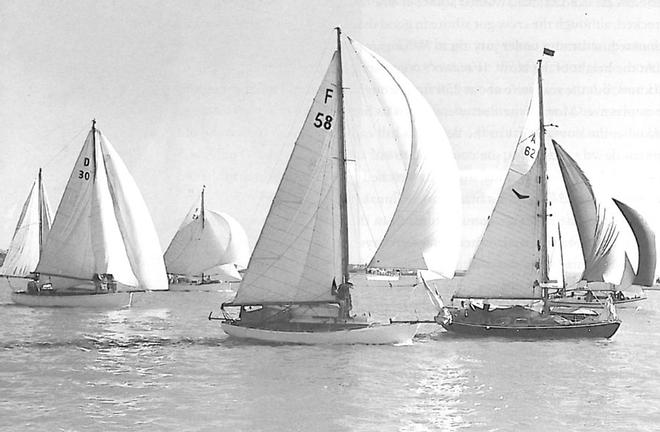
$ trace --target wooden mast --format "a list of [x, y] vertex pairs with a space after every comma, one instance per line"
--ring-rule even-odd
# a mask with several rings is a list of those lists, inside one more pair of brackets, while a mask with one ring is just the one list
[[38, 175], [38, 189], [37, 193], [38, 207], [38, 211], [39, 215], [38, 218], [39, 240], [39, 256], [40, 258], [42, 253], [43, 233], [43, 215], [44, 211], [43, 204], [43, 199], [42, 176], [42, 170], [43, 169], [39, 168]]
[[[540, 250], [540, 281], [542, 287], [548, 282], [547, 242], [547, 176], [546, 157], [545, 134], [543, 102], [542, 79], [542, 74], [541, 69], [542, 59], [538, 59], [538, 66], [539, 105], [539, 135], [540, 141], [539, 145], [540, 169], [539, 180], [541, 192], [540, 209], [541, 227]], [[547, 289], [543, 288], [543, 297], [547, 298]]]
[[340, 222], [341, 263], [343, 283], [349, 281], [348, 261], [349, 259], [348, 236], [347, 188], [346, 171], [346, 154], [344, 136], [344, 111], [343, 88], [343, 75], [341, 45], [341, 31], [340, 27], [336, 27], [337, 36], [338, 70], [338, 74], [337, 81], [339, 98], [338, 103], [338, 140], [339, 176]]

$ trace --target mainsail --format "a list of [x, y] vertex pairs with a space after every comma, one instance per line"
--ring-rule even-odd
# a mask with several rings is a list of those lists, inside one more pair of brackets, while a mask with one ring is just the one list
[[653, 286], [655, 281], [656, 257], [656, 248], [655, 235], [645, 220], [638, 211], [618, 200], [614, 199], [613, 200], [619, 209], [632, 229], [638, 248], [638, 267], [632, 284], [643, 286]]
[[[300, 302], [335, 301], [331, 288], [333, 280], [340, 284], [345, 273], [342, 267], [342, 252], [348, 245], [342, 244], [340, 228], [341, 200], [341, 165], [347, 162], [351, 185], [359, 189], [349, 192], [349, 221], [366, 224], [373, 241], [361, 251], [370, 250], [370, 265], [381, 267], [432, 269], [449, 278], [453, 275], [458, 255], [460, 225], [458, 172], [447, 138], [428, 104], [406, 78], [383, 59], [349, 38], [362, 68], [359, 72], [378, 90], [385, 82], [389, 89], [380, 93], [382, 106], [380, 115], [390, 116], [395, 127], [403, 124], [403, 131], [393, 131], [400, 140], [383, 140], [374, 152], [361, 146], [361, 142], [347, 141], [345, 156], [339, 128], [342, 69], [340, 50], [336, 52], [315, 97], [290, 158], [253, 253], [244, 278], [233, 303]], [[352, 117], [351, 103], [346, 102], [346, 127], [359, 134], [365, 124]], [[375, 195], [359, 187], [379, 183]], [[361, 216], [355, 217], [355, 207], [362, 206]], [[368, 196], [373, 199], [366, 205], [360, 201]], [[359, 231], [349, 226], [349, 236]]]
[[56, 213], [36, 271], [41, 274], [66, 278], [91, 280], [96, 273], [111, 273], [118, 282], [125, 285], [151, 290], [167, 290], [167, 280], [157, 235], [145, 203], [132, 177], [111, 144], [99, 130], [93, 126], [87, 137], [72, 171]]
[[23, 207], [9, 248], [2, 267], [0, 273], [7, 276], [25, 277], [35, 270], [39, 261], [43, 242], [50, 231], [51, 219], [51, 213], [50, 206], [46, 192], [42, 182], [41, 170], [39, 170], [38, 177], [33, 184]]
[[249, 245], [246, 233], [237, 221], [226, 213], [215, 212], [205, 208], [204, 200], [202, 191], [202, 197], [189, 211], [164, 254], [165, 265], [168, 273], [184, 275], [198, 276], [202, 274], [227, 276], [236, 280], [241, 280], [236, 268], [245, 268], [249, 258]]
[[540, 153], [538, 102], [538, 86], [535, 86], [534, 94], [528, 110], [527, 120], [520, 136], [502, 188], [479, 245], [467, 271], [456, 293], [456, 297], [493, 298], [539, 298], [543, 295], [540, 286], [540, 264], [541, 256], [539, 239], [542, 234], [539, 213], [539, 206], [543, 199], [541, 186], [539, 181], [542, 161]]

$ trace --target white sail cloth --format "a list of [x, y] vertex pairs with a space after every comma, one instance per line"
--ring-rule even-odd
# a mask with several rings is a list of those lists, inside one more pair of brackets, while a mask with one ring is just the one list
[[540, 142], [539, 136], [538, 85], [534, 85], [535, 90], [528, 111], [527, 119], [520, 136], [502, 188], [481, 240], [464, 278], [455, 295], [459, 297], [490, 298], [541, 298], [542, 291], [538, 283], [540, 279], [540, 241], [541, 235], [540, 204], [543, 198], [539, 181], [542, 161], [539, 156]]
[[151, 290], [167, 290], [167, 280], [158, 239], [146, 205], [132, 177], [111, 144], [98, 129], [92, 128], [82, 148], [65, 189], [36, 271], [45, 275], [76, 279], [91, 280], [96, 273], [111, 273], [120, 284]]
[[202, 201], [195, 204], [189, 211], [167, 249], [164, 255], [165, 264], [168, 273], [199, 276], [203, 273], [209, 275], [215, 274], [226, 275], [230, 270], [232, 279], [240, 280], [240, 275], [236, 272], [236, 268], [246, 268], [249, 258], [249, 245], [246, 233], [237, 221], [226, 213], [218, 213], [202, 208]]
[[45, 189], [39, 180], [35, 180], [24, 204], [9, 248], [2, 267], [0, 270], [0, 274], [10, 276], [25, 277], [35, 270], [39, 261], [41, 246], [50, 229], [51, 217], [50, 204]]
[[[421, 269], [429, 268], [448, 277], [453, 276], [458, 256], [460, 225], [460, 200], [457, 168], [445, 134], [428, 104], [406, 78], [383, 59], [355, 42], [350, 41], [363, 68], [359, 71], [379, 92], [380, 103], [379, 116], [385, 115], [392, 126], [394, 136], [379, 141], [379, 146], [346, 139], [348, 182], [355, 190], [348, 191], [349, 242], [366, 241], [350, 251], [369, 252], [372, 266]], [[339, 152], [337, 121], [339, 90], [339, 56], [335, 53], [300, 132], [234, 303], [333, 301], [332, 281], [340, 282], [343, 272], [341, 267], [339, 165], [345, 159]], [[347, 134], [360, 134], [372, 119], [356, 120], [347, 91], [345, 119]], [[359, 232], [368, 233], [369, 240], [355, 238]], [[356, 228], [350, 224], [365, 224]]]

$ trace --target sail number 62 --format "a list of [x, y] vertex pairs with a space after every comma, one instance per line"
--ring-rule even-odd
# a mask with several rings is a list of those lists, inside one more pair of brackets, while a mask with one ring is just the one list
[[524, 150], [524, 154], [525, 156], [529, 156], [530, 158], [534, 158], [536, 151], [536, 149], [526, 146]]
[[320, 112], [318, 112], [315, 118], [314, 125], [317, 129], [322, 127], [327, 130], [331, 130], [333, 117]]

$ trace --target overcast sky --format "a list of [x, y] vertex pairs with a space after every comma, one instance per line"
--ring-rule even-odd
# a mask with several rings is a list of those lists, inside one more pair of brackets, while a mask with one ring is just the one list
[[536, 62], [544, 46], [557, 50], [555, 57], [543, 60], [546, 121], [560, 126], [551, 131], [599, 189], [640, 210], [660, 234], [660, 5], [649, 2], [565, 1], [365, 1], [312, 2], [308, 1], [43, 1], [3, 0], [0, 4], [0, 203], [0, 247], [8, 247], [23, 202], [40, 166], [54, 211], [93, 117], [125, 161], [146, 199], [164, 250], [204, 183], [210, 208], [232, 214], [244, 227], [254, 245], [295, 139], [334, 49], [334, 26], [341, 25], [344, 31], [396, 65], [425, 95], [448, 133], [461, 174], [465, 234], [460, 267], [467, 267], [500, 188], [524, 119], [536, 73]]

